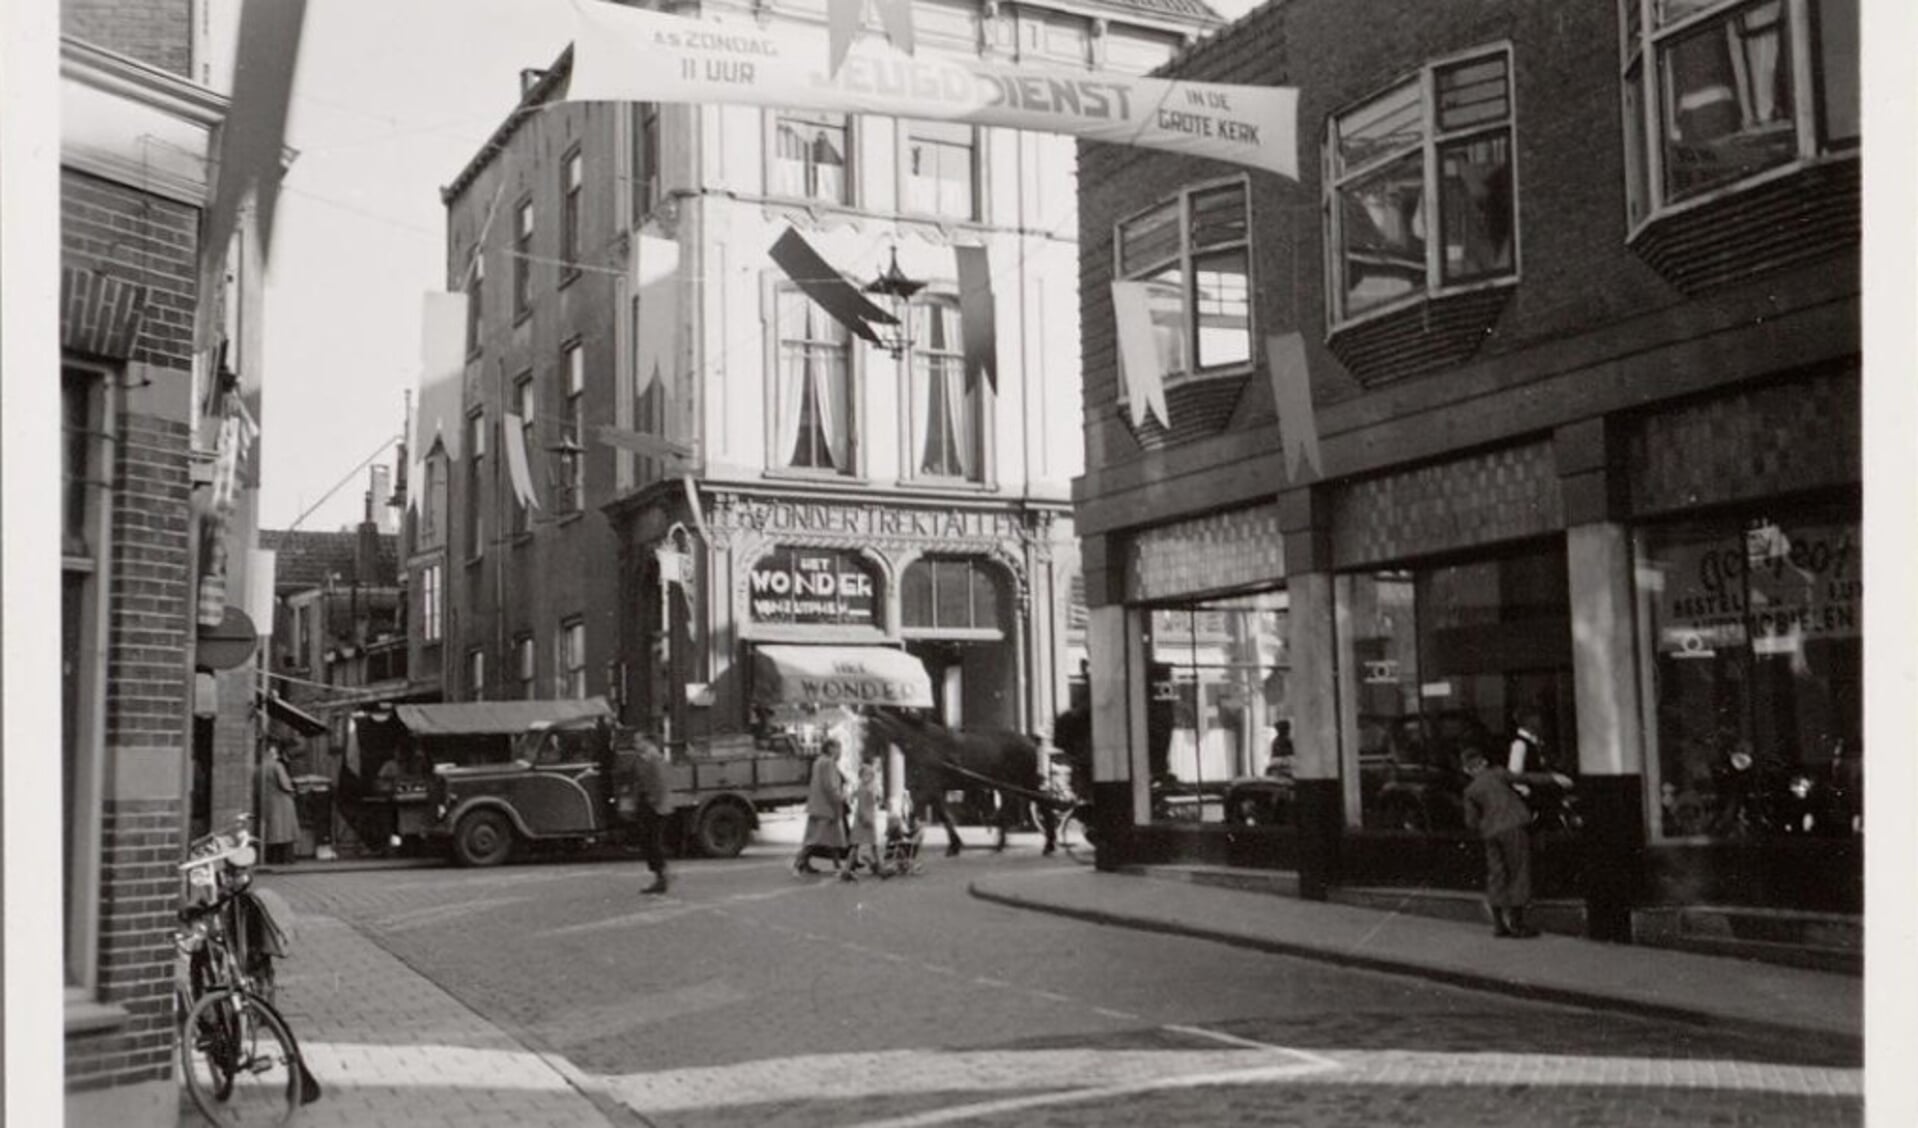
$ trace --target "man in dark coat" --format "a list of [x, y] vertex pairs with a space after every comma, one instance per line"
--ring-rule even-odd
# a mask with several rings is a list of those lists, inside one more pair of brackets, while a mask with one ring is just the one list
[[639, 802], [637, 811], [641, 843], [648, 866], [653, 875], [653, 882], [640, 891], [644, 894], [664, 894], [668, 887], [664, 842], [665, 827], [673, 811], [670, 781], [665, 754], [658, 746], [642, 737], [638, 743], [639, 754], [637, 764]]
[[1461, 755], [1461, 766], [1471, 778], [1463, 794], [1465, 823], [1483, 840], [1485, 849], [1487, 902], [1494, 920], [1495, 937], [1533, 938], [1539, 933], [1525, 922], [1524, 915], [1531, 898], [1530, 849], [1531, 810], [1513, 787], [1514, 782], [1553, 784], [1568, 789], [1573, 782], [1567, 777], [1553, 773], [1517, 773], [1488, 763], [1481, 749], [1468, 749]]

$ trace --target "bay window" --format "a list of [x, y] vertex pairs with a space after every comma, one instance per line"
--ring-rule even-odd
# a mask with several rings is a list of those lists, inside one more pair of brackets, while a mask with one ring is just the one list
[[1328, 244], [1332, 319], [1337, 323], [1456, 288], [1508, 281], [1518, 273], [1514, 168], [1514, 113], [1510, 49], [1501, 47], [1428, 66], [1384, 92], [1330, 119], [1326, 142]]
[[1149, 304], [1163, 373], [1169, 378], [1246, 365], [1252, 359], [1252, 328], [1250, 303], [1249, 206], [1244, 180], [1188, 188], [1173, 198], [1119, 224], [1116, 239], [1119, 278], [1148, 283]]
[[1764, 173], [1836, 152], [1857, 150], [1859, 132], [1858, 0], [1622, 0], [1623, 109], [1627, 152], [1628, 220], [1635, 227], [1670, 206], [1749, 182]]

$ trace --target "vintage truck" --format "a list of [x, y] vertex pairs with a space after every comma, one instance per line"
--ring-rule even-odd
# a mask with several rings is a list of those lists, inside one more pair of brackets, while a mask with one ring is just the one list
[[[394, 716], [430, 762], [422, 811], [430, 840], [445, 843], [459, 863], [478, 867], [503, 863], [522, 846], [622, 842], [635, 829], [640, 802], [637, 771], [639, 736], [615, 724], [610, 707], [601, 700], [397, 706]], [[668, 774], [675, 808], [668, 839], [709, 857], [739, 855], [756, 827], [760, 811], [805, 801], [811, 762], [796, 745], [782, 739], [759, 740], [743, 735], [708, 739], [671, 752]]]

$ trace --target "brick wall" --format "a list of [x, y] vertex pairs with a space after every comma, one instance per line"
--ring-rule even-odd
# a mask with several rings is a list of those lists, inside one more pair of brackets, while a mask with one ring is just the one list
[[62, 32], [182, 76], [190, 75], [191, 53], [191, 6], [188, 0], [60, 0]]
[[61, 230], [63, 263], [147, 286], [148, 301], [132, 360], [166, 368], [188, 370], [191, 364], [191, 337], [197, 287], [195, 255], [200, 214], [198, 209], [66, 168], [61, 172]]
[[180, 890], [175, 865], [181, 854], [181, 805], [173, 800], [108, 802], [103, 809], [99, 1001], [126, 1009], [129, 1021], [106, 1031], [70, 1039], [66, 1045], [68, 1090], [79, 1091], [168, 1079], [172, 1071], [172, 927]]

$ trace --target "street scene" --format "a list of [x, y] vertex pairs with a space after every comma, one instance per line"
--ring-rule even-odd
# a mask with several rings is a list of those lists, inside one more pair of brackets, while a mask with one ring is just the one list
[[290, 0], [57, 0], [23, 38], [7, 104], [59, 106], [46, 122], [8, 114], [2, 171], [31, 167], [45, 197], [7, 197], [6, 778], [8, 857], [47, 865], [8, 883], [8, 1072], [75, 1126], [332, 1125], [1898, 1125], [1918, 1111], [1867, 1090], [1902, 1078], [1891, 1026], [1906, 990], [1896, 863], [1911, 783], [1896, 693], [1908, 510], [1891, 486], [1903, 358], [1868, 341], [1866, 120], [1902, 107], [1866, 93], [1871, 45], [1898, 38], [1871, 0], [822, 0], [417, 0], [373, 7]]
[[[789, 821], [735, 860], [679, 863], [667, 897], [642, 898], [643, 865], [616, 857], [472, 870], [426, 868], [277, 873], [260, 878], [296, 908], [296, 945], [280, 971], [280, 1001], [329, 1091], [302, 1123], [654, 1125], [1217, 1124], [1860, 1124], [1857, 1043], [1809, 1026], [1842, 1018], [1843, 1006], [1820, 1015], [1773, 1010], [1779, 1024], [1647, 1017], [1648, 1005], [1586, 1009], [1262, 952], [1170, 930], [1140, 930], [980, 900], [978, 890], [1043, 891], [1047, 882], [1161, 884], [1165, 878], [1108, 875], [1040, 855], [1037, 834], [1015, 834], [1008, 852], [928, 858], [919, 874], [846, 883], [787, 873], [796, 828]], [[1482, 975], [1497, 980], [1496, 952], [1481, 952]], [[1454, 922], [1418, 921], [1410, 927], [1465, 932]], [[1681, 1008], [1688, 993], [1675, 988], [1664, 1001]], [[1215, 900], [1264, 895], [1212, 890]]]

